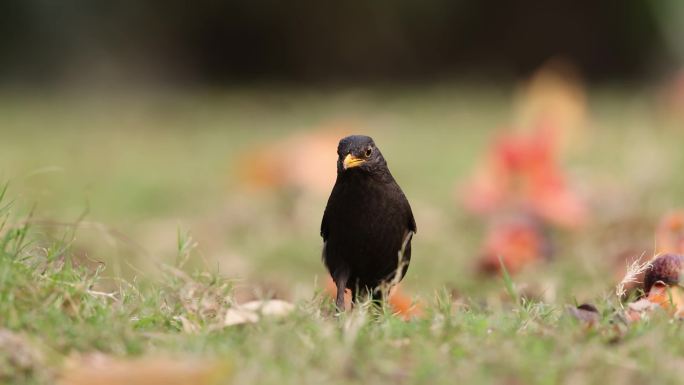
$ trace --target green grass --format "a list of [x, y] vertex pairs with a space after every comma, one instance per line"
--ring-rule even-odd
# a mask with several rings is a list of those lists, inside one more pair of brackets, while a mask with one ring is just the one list
[[106, 295], [95, 290], [103, 271], [82, 267], [62, 244], [44, 250], [30, 236], [18, 254], [12, 246], [3, 250], [0, 259], [0, 310], [2, 327], [26, 337], [23, 347], [35, 353], [30, 365], [16, 367], [11, 349], [0, 354], [1, 379], [18, 383], [50, 383], [59, 377], [59, 369], [71, 355], [96, 351], [116, 356], [134, 356], [169, 354], [227, 362], [233, 370], [221, 382], [272, 384], [295, 383], [453, 383], [455, 378], [472, 383], [645, 383], [678, 383], [681, 378], [681, 324], [659, 314], [648, 322], [627, 328], [624, 324], [613, 325], [615, 304], [606, 300], [599, 304], [606, 316], [603, 325], [589, 332], [575, 320], [566, 315], [563, 306], [522, 299], [519, 306], [508, 300], [487, 304], [471, 299], [457, 300], [442, 292], [430, 298], [424, 318], [408, 321], [362, 304], [353, 312], [337, 317], [332, 314], [332, 300], [316, 296], [298, 302], [294, 312], [280, 319], [267, 319], [252, 325], [221, 327], [222, 312], [231, 307], [231, 283], [212, 274], [198, 272], [187, 275], [169, 265], [157, 279], [132, 282], [121, 282], [117, 290]]
[[[361, 383], [613, 383], [679, 383], [684, 347], [680, 323], [661, 315], [628, 328], [615, 320], [619, 304], [611, 294], [616, 280], [609, 257], [626, 248], [650, 252], [657, 218], [668, 209], [684, 205], [684, 185], [678, 176], [684, 164], [683, 132], [659, 116], [646, 93], [596, 91], [590, 99], [591, 122], [585, 143], [569, 153], [565, 162], [577, 185], [592, 198], [593, 222], [578, 232], [554, 232], [557, 254], [553, 262], [504, 279], [483, 279], [472, 272], [485, 224], [461, 211], [456, 198], [456, 186], [467, 178], [492, 134], [512, 121], [507, 91], [435, 87], [431, 88], [367, 91], [242, 91], [171, 96], [142, 94], [81, 97], [4, 94], [0, 99], [0, 175], [11, 182], [0, 204], [0, 269], [0, 328], [15, 336], [32, 358], [19, 364], [11, 349], [0, 353], [0, 383], [52, 383], [74, 355], [100, 352], [117, 357], [170, 356], [227, 362], [232, 369], [229, 381], [242, 384]], [[318, 228], [326, 197], [300, 197], [276, 191], [255, 194], [241, 188], [238, 168], [254, 146], [338, 121], [350, 121], [376, 138], [395, 175], [412, 202], [418, 224], [411, 267], [403, 284], [404, 290], [425, 302], [425, 317], [410, 322], [363, 306], [339, 317], [332, 316], [332, 302], [320, 292], [326, 273], [321, 265]], [[287, 317], [242, 326], [222, 327], [222, 318], [235, 302], [248, 297], [273, 295], [293, 301], [297, 307]], [[600, 327], [590, 332], [566, 313], [565, 306], [585, 302], [595, 303], [604, 316]]]

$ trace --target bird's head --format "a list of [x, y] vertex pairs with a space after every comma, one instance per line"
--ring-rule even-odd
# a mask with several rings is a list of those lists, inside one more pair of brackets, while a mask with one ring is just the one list
[[351, 135], [340, 140], [337, 151], [338, 155], [338, 174], [352, 170], [360, 170], [368, 172], [374, 170], [386, 168], [386, 163], [384, 158], [371, 137], [360, 135]]

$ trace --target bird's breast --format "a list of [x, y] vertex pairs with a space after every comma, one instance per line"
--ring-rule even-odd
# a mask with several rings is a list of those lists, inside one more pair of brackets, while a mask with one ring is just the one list
[[406, 230], [406, 220], [402, 202], [397, 198], [404, 198], [394, 193], [394, 188], [381, 184], [365, 184], [360, 183], [340, 187], [336, 193], [330, 217], [330, 241], [340, 245], [344, 244], [350, 253], [361, 254], [395, 253], [400, 248], [402, 238]]

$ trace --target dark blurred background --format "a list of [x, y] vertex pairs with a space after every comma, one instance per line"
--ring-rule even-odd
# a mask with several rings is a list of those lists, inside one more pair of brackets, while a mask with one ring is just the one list
[[224, 85], [264, 82], [302, 83], [417, 82], [451, 79], [503, 81], [527, 75], [551, 57], [560, 56], [575, 64], [586, 79], [592, 82], [616, 82], [652, 80], [675, 66], [681, 55], [678, 45], [682, 7], [677, 1], [616, 0], [610, 1], [537, 0], [509, 2], [445, 0], [314, 1], [242, 0], [155, 1], [145, 0], [97, 1], [83, 0], [3, 0], [0, 7], [0, 81], [5, 84], [60, 85], [91, 81], [163, 84]]

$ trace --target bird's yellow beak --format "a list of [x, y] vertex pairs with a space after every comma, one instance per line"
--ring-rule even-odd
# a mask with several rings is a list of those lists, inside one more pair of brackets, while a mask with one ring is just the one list
[[363, 159], [354, 157], [352, 154], [348, 154], [345, 158], [343, 162], [343, 167], [345, 170], [351, 168], [359, 166], [366, 161]]

